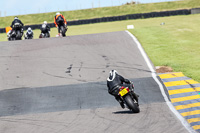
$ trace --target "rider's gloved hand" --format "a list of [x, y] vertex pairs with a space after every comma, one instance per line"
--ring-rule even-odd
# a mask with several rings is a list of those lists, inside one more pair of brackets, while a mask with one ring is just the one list
[[129, 84], [131, 84], [133, 82], [129, 80]]

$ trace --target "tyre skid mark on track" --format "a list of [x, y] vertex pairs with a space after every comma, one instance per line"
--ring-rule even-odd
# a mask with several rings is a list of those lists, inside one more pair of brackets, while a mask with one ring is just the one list
[[71, 72], [73, 65], [72, 63], [67, 69], [69, 69], [65, 72], [67, 73], [71, 73]]

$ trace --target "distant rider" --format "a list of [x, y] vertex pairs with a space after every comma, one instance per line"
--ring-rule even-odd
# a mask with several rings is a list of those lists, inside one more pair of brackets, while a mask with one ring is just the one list
[[115, 98], [120, 104], [122, 108], [125, 108], [124, 104], [122, 100], [118, 94], [119, 93], [119, 89], [123, 86], [124, 87], [128, 87], [136, 97], [136, 101], [138, 102], [138, 96], [140, 95], [135, 94], [134, 91], [134, 87], [132, 83], [132, 82], [127, 79], [126, 79], [120, 75], [118, 73], [116, 70], [111, 70], [109, 74], [109, 78], [108, 76], [107, 81], [108, 92], [115, 97]]
[[43, 21], [45, 22], [42, 24], [41, 30], [41, 34], [48, 35], [45, 37], [50, 37], [50, 28], [47, 23], [47, 21]]
[[25, 39], [32, 39], [34, 34], [33, 33], [32, 29], [30, 28], [32, 27], [29, 27], [26, 32], [24, 36], [25, 36]]
[[13, 28], [15, 27], [12, 27], [16, 24], [14, 23], [20, 23], [22, 26], [23, 28], [24, 24], [20, 21], [22, 20], [19, 20], [17, 16], [16, 16], [13, 21], [10, 27]]
[[55, 17], [54, 18], [54, 23], [55, 25], [58, 29], [58, 33], [60, 36], [60, 26], [62, 25], [67, 29], [65, 30], [69, 29], [67, 27], [67, 22], [64, 16], [58, 12], [57, 12]]
[[24, 24], [20, 21], [22, 20], [19, 20], [17, 16], [16, 16], [13, 21], [10, 27], [12, 28], [12, 31], [11, 32], [17, 29], [18, 28], [20, 28], [22, 35], [23, 33], [23, 28]]

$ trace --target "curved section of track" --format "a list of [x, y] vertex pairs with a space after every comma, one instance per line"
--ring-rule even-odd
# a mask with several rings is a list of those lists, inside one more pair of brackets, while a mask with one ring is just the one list
[[[178, 132], [187, 132], [180, 122], [169, 109], [164, 100], [161, 94], [158, 86], [152, 78], [151, 73], [132, 39], [125, 31], [118, 32], [78, 36], [74, 36], [63, 38], [57, 38], [30, 40], [11, 42], [2, 42], [0, 45], [0, 75], [0, 126], [0, 132], [21, 132], [19, 133], [33, 132], [42, 133], [47, 132], [51, 133], [80, 132], [153, 132]], [[140, 104], [141, 112], [138, 114], [133, 114], [126, 110], [121, 108], [111, 95], [107, 94], [106, 79], [111, 69], [115, 69], [125, 77], [131, 79], [135, 85], [136, 91], [140, 96]]]

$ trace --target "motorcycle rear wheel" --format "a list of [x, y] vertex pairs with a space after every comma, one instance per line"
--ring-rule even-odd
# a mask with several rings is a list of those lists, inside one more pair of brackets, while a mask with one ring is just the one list
[[66, 34], [66, 30], [63, 26], [59, 27], [61, 28], [61, 32], [63, 37], [67, 36], [66, 35], [65, 32]]
[[21, 40], [21, 32], [19, 31], [17, 31], [16, 40]]
[[[132, 99], [130, 95], [126, 95], [124, 99], [128, 107], [133, 113], [139, 113], [140, 112], [139, 106], [137, 105], [137, 103], [135, 103], [136, 101], [135, 99]], [[133, 101], [134, 100], [134, 101]], [[134, 101], [135, 101], [135, 102]]]

